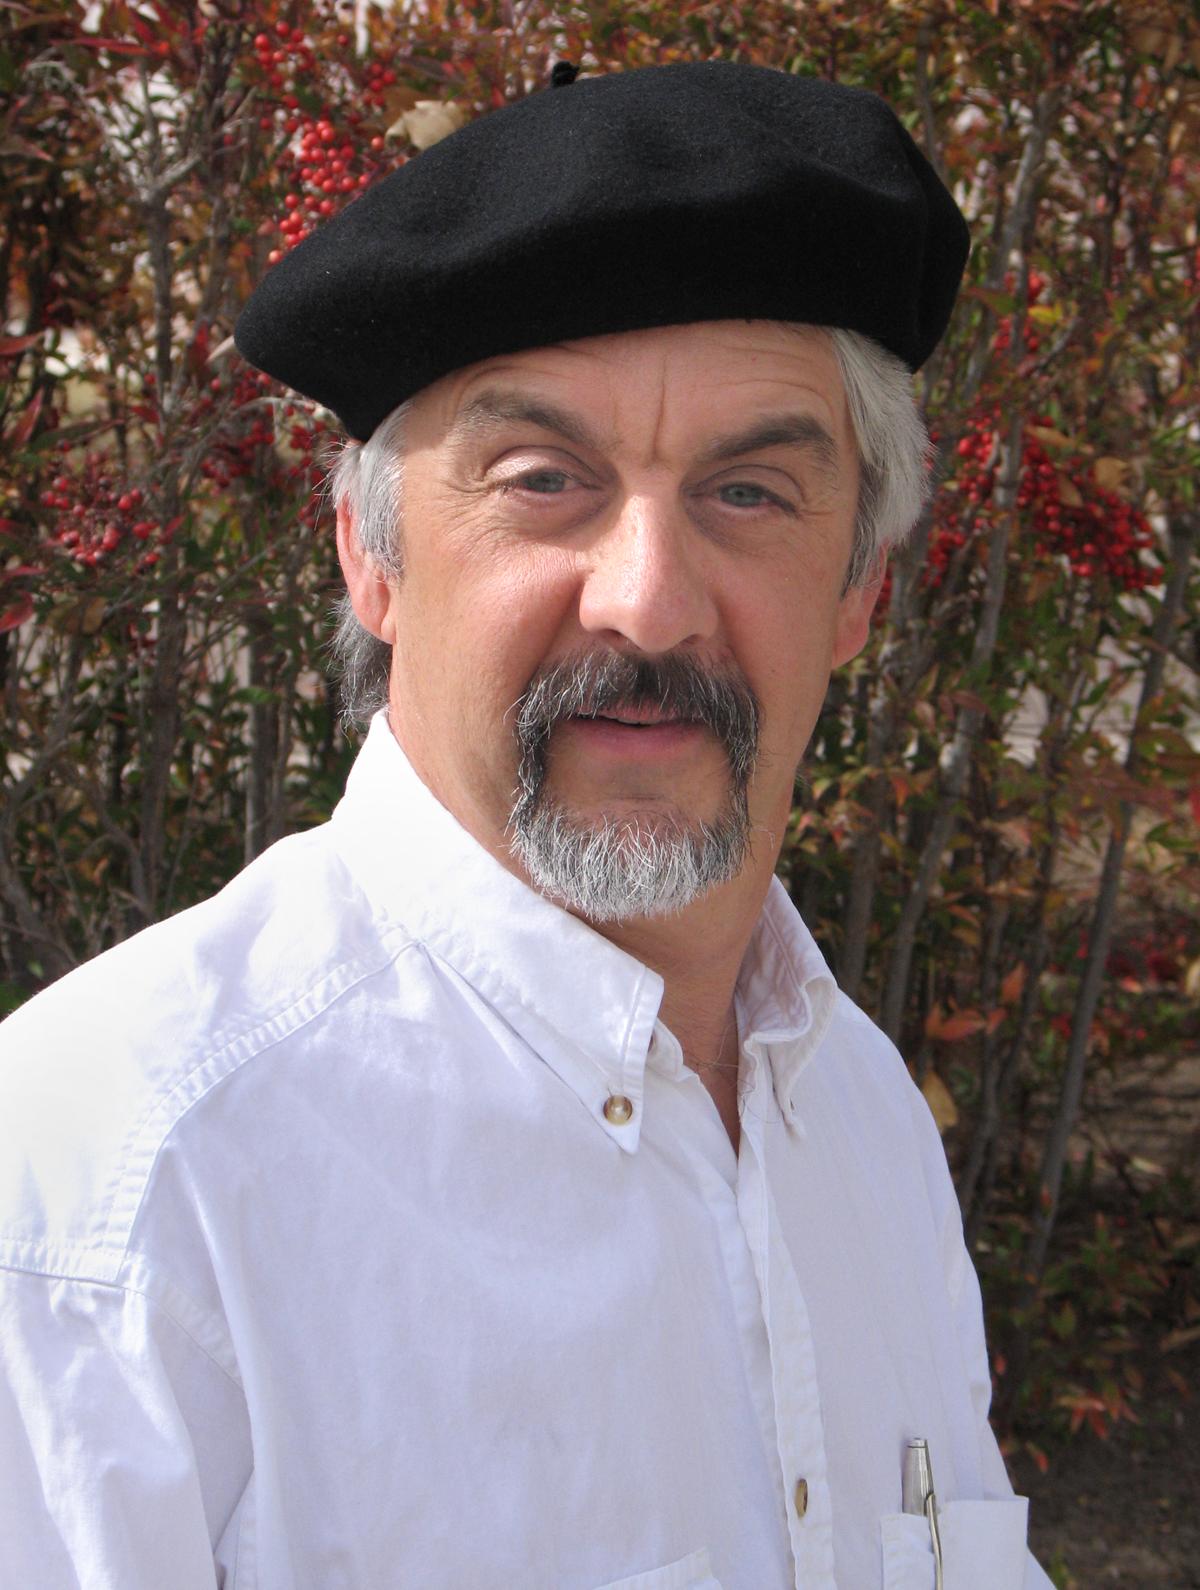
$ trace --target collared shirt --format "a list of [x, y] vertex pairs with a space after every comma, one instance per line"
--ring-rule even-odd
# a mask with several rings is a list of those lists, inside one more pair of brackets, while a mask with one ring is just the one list
[[635, 1590], [926, 1590], [934, 1582], [928, 1524], [901, 1512], [901, 1454], [907, 1438], [927, 1437], [942, 1511], [947, 1590], [1006, 1590], [1050, 1584], [1025, 1552], [1024, 1502], [1013, 1498], [986, 1416], [989, 1382], [978, 1291], [937, 1131], [895, 1051], [837, 988], [780, 883], [773, 882], [737, 982], [741, 1143], [736, 1157], [711, 1099], [659, 1017], [661, 977], [519, 881], [472, 839], [422, 784], [378, 718], [330, 824], [272, 847], [215, 898], [121, 944], [34, 999], [0, 1029], [0, 1583], [175, 1590], [420, 1586], [424, 1590]]

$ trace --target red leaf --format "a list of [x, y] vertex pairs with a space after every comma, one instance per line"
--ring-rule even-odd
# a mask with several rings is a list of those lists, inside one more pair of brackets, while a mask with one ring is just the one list
[[985, 1019], [978, 1010], [958, 1011], [948, 1015], [935, 1005], [928, 1014], [925, 1026], [926, 1035], [934, 1040], [948, 1042], [960, 1041], [983, 1030], [986, 1025]]
[[1018, 963], [1003, 979], [1000, 990], [1000, 1000], [1006, 1005], [1010, 1005], [1016, 1002], [1023, 990], [1027, 974], [1027, 968], [1025, 963]]
[[156, 42], [155, 34], [146, 20], [133, 14], [128, 19], [138, 37], [145, 45], [149, 46]]
[[27, 407], [14, 429], [11, 440], [14, 447], [20, 448], [27, 444], [32, 435], [42, 408], [46, 389], [39, 390], [32, 402]]
[[121, 54], [143, 57], [149, 53], [145, 47], [121, 40], [100, 38], [84, 38], [80, 37], [72, 41], [79, 46]]
[[33, 598], [27, 595], [18, 602], [0, 614], [0, 634], [14, 629], [25, 623], [33, 615], [34, 609]]
[[15, 133], [9, 132], [5, 137], [0, 148], [0, 152], [9, 155], [17, 154], [26, 158], [52, 162], [54, 158], [51, 154]]
[[42, 333], [39, 331], [21, 336], [0, 338], [0, 358], [13, 357], [42, 341]]

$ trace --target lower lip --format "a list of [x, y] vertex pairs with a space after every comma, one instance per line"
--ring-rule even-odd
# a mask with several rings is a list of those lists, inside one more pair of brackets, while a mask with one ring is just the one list
[[605, 718], [573, 718], [567, 721], [570, 729], [590, 748], [629, 757], [662, 756], [695, 746], [705, 734], [704, 726], [694, 723], [673, 722], [640, 726], [627, 725]]

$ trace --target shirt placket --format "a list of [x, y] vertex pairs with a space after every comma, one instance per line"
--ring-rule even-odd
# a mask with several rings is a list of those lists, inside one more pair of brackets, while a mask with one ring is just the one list
[[775, 1101], [761, 1096], [772, 1092], [766, 1066], [761, 1064], [749, 1107], [743, 1112], [738, 1184], [738, 1210], [758, 1280], [770, 1354], [778, 1459], [787, 1508], [787, 1521], [795, 1568], [796, 1590], [833, 1587], [832, 1514], [814, 1349], [806, 1305], [780, 1230], [767, 1175], [763, 1121]]

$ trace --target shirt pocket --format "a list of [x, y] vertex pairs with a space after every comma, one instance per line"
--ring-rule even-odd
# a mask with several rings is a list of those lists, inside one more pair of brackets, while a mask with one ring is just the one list
[[674, 1563], [611, 1582], [599, 1588], [599, 1590], [722, 1590], [712, 1571], [708, 1548], [702, 1548]]
[[[1025, 1583], [1028, 1500], [1023, 1496], [990, 1501], [966, 1500], [951, 1502], [938, 1509], [942, 1549], [944, 1590], [1021, 1590]], [[881, 1532], [884, 1590], [934, 1590], [934, 1561], [928, 1522], [921, 1515], [893, 1514], [882, 1517]]]

